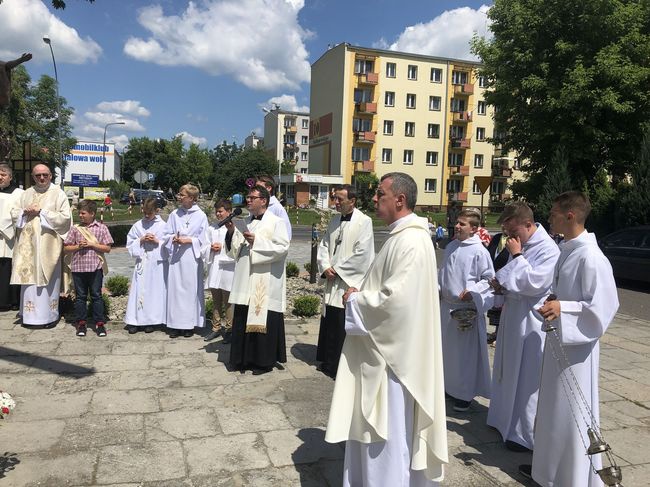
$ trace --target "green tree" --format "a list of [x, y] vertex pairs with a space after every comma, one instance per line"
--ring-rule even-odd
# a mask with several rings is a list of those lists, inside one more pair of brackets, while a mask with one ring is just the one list
[[244, 148], [243, 146], [239, 146], [235, 143], [229, 144], [224, 140], [222, 143], [209, 151], [209, 155], [212, 163], [212, 170], [208, 184], [208, 190], [213, 191], [218, 188], [218, 179], [222, 167]]
[[480, 73], [487, 78], [486, 102], [496, 107], [495, 124], [499, 130], [494, 140], [528, 160], [525, 170], [533, 174], [539, 173], [548, 165], [558, 145], [566, 148], [571, 178], [578, 188], [602, 167], [617, 179], [623, 179], [629, 170], [630, 153], [649, 124], [650, 102], [650, 2], [629, 0], [593, 0], [588, 2], [532, 0], [496, 0], [488, 13], [493, 35], [491, 40], [475, 38], [472, 47], [483, 63]]
[[631, 183], [621, 183], [617, 197], [615, 214], [616, 216], [615, 220], [620, 228], [628, 226], [645, 225], [650, 225], [650, 129], [644, 135], [637, 157], [632, 169]]
[[374, 173], [357, 173], [354, 177], [354, 185], [357, 190], [357, 207], [365, 211], [375, 209], [372, 200], [379, 182], [379, 180]]
[[569, 173], [569, 162], [567, 152], [564, 147], [558, 146], [553, 157], [545, 170], [541, 174], [536, 177], [529, 178], [529, 182], [542, 178], [542, 184], [538, 186], [542, 191], [534, 201], [536, 201], [535, 208], [536, 218], [543, 222], [547, 221], [555, 197], [564, 192], [575, 189]]
[[261, 148], [245, 148], [223, 163], [219, 169], [216, 181], [216, 188], [222, 196], [227, 197], [238, 192], [245, 192], [247, 189], [245, 180], [262, 174], [273, 174], [277, 169], [277, 162], [273, 156]]

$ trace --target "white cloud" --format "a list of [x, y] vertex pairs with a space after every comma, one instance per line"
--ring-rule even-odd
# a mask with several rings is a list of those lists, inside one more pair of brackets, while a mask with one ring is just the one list
[[207, 138], [195, 136], [186, 131], [178, 132], [174, 137], [178, 137], [180, 136], [184, 144], [188, 145], [193, 144], [204, 147], [207, 146]]
[[309, 106], [303, 105], [298, 105], [296, 98], [292, 95], [283, 94], [284, 95], [269, 98], [266, 102], [259, 104], [260, 108], [272, 109], [275, 105], [279, 105], [281, 110], [293, 111], [300, 112], [309, 112]]
[[110, 123], [122, 123], [121, 127], [116, 125], [111, 126], [113, 130], [120, 130], [134, 132], [143, 132], [146, 130], [137, 119], [125, 117], [124, 115], [116, 113], [104, 112], [86, 112], [84, 115], [85, 119], [93, 123], [101, 125], [102, 127]]
[[128, 100], [122, 101], [111, 101], [113, 102], [106, 101], [100, 102], [97, 106], [98, 110], [109, 112], [114, 112], [136, 116], [146, 117], [150, 116], [150, 111], [140, 105], [140, 101]]
[[476, 32], [480, 36], [491, 37], [489, 30], [489, 21], [487, 14], [489, 6], [483, 5], [476, 10], [469, 7], [464, 7], [446, 11], [429, 22], [409, 26], [400, 34], [395, 42], [391, 43], [382, 38], [374, 44], [374, 47], [419, 54], [469, 60], [478, 60], [470, 51], [469, 41]]
[[0, 5], [0, 59], [9, 59], [17, 57], [24, 52], [31, 52], [36, 62], [52, 62], [49, 47], [43, 42], [42, 37], [47, 35], [51, 40], [57, 63], [83, 64], [87, 62], [96, 62], [102, 53], [101, 47], [89, 37], [82, 38], [76, 29], [68, 26], [48, 10], [45, 4], [40, 0], [4, 0]]
[[298, 14], [304, 5], [304, 0], [204, 0], [200, 2], [189, 2], [187, 9], [179, 15], [165, 15], [160, 5], [151, 5], [138, 10], [138, 22], [151, 33], [148, 38], [130, 37], [125, 44], [123, 52], [136, 59], [165, 66], [186, 66], [203, 70], [212, 75], [228, 75], [251, 89], [273, 90], [285, 87], [297, 89], [301, 83], [310, 81], [310, 65], [304, 41], [311, 37], [312, 33], [302, 28], [298, 21]]

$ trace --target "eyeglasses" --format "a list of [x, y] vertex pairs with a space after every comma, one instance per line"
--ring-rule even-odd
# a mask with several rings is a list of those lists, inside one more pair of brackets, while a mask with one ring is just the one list
[[51, 177], [51, 174], [34, 174], [34, 177], [37, 178], [46, 178]]
[[246, 196], [246, 200], [248, 201], [252, 201], [259, 198], [263, 198], [259, 196]]

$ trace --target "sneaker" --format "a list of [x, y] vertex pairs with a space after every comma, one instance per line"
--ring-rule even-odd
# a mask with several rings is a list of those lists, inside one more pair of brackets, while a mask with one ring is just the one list
[[127, 329], [129, 334], [136, 334], [138, 331], [138, 327], [137, 327], [133, 325], [129, 325]]
[[208, 342], [216, 338], [221, 335], [221, 330], [214, 330], [204, 337], [204, 341]]
[[108, 336], [107, 335], [107, 334], [104, 323], [103, 322], [100, 322], [96, 323], [96, 330], [97, 336], [102, 337]]
[[528, 479], [532, 479], [532, 465], [528, 464], [523, 464], [518, 467], [518, 469], [521, 475]]
[[495, 332], [493, 333], [491, 333], [487, 334], [487, 344], [493, 344], [497, 339], [497, 333]]
[[470, 408], [471, 401], [463, 401], [465, 400], [456, 399], [453, 406], [453, 410], [459, 412], [464, 412], [469, 410]]
[[86, 321], [82, 321], [77, 322], [76, 329], [76, 335], [80, 337], [82, 337], [86, 336]]

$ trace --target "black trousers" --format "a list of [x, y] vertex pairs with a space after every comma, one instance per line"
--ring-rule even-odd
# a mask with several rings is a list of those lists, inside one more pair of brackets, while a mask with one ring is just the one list
[[326, 306], [326, 316], [321, 317], [317, 349], [317, 360], [322, 361], [322, 368], [326, 371], [336, 374], [343, 345], [346, 336], [345, 329], [345, 309], [331, 306]]
[[8, 258], [0, 258], [0, 310], [6, 310], [18, 307], [20, 303], [20, 285], [10, 285], [11, 274], [12, 270], [12, 259]]

